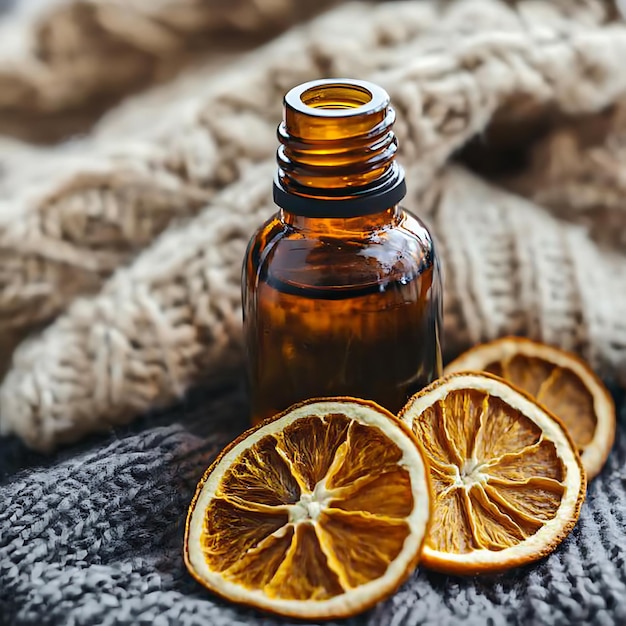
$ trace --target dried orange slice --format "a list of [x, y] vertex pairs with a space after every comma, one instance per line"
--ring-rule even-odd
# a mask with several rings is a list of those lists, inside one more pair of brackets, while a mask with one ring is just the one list
[[576, 523], [585, 494], [586, 479], [580, 458], [563, 425], [528, 395], [517, 390], [501, 379], [487, 374], [461, 373], [443, 377], [413, 397], [399, 415], [413, 430], [422, 444], [429, 462], [434, 495], [433, 517], [422, 555], [423, 565], [448, 573], [463, 574], [499, 571], [534, 561], [550, 553], [567, 535]]
[[608, 390], [585, 362], [575, 355], [545, 344], [518, 337], [506, 337], [476, 347], [463, 354], [447, 366], [445, 373], [465, 371], [486, 371], [502, 377], [515, 386], [527, 392], [554, 414], [564, 423], [579, 450], [588, 478], [593, 478], [599, 473], [608, 456], [614, 441], [616, 424], [616, 417], [614, 403]]
[[409, 428], [376, 404], [347, 397], [302, 403], [247, 432], [226, 448], [203, 476], [191, 504], [187, 521], [184, 559], [191, 574], [205, 587], [230, 600], [285, 616], [310, 619], [327, 619], [351, 616], [366, 609], [393, 592], [415, 568], [427, 529], [432, 498], [423, 452]]

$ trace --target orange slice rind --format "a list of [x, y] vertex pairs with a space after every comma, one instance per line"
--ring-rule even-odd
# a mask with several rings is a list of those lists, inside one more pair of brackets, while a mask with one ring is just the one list
[[615, 438], [616, 416], [613, 400], [607, 388], [586, 363], [576, 355], [548, 345], [519, 337], [505, 337], [475, 347], [461, 355], [446, 367], [445, 374], [463, 371], [484, 371], [500, 376], [516, 387], [528, 393], [564, 423], [579, 450], [588, 478], [593, 478], [599, 473], [607, 459]]
[[445, 376], [414, 396], [400, 413], [400, 418], [412, 429], [423, 446], [430, 468], [434, 496], [433, 515], [421, 558], [422, 565], [450, 574], [475, 574], [500, 571], [535, 561], [552, 552], [568, 534], [577, 521], [584, 498], [586, 485], [585, 473], [579, 456], [563, 425], [529, 396], [494, 376], [475, 373], [462, 373]]
[[222, 452], [201, 480], [190, 507], [186, 527], [184, 559], [191, 574], [207, 588], [226, 599], [280, 615], [305, 619], [333, 619], [358, 614], [392, 593], [415, 568], [427, 530], [432, 497], [428, 470], [420, 447], [409, 428], [376, 404], [347, 397], [304, 402], [243, 434]]

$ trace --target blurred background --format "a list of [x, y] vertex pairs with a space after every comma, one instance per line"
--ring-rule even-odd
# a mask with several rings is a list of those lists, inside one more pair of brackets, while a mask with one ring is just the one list
[[227, 0], [166, 2], [69, 2], [65, 0], [0, 0], [0, 10], [11, 13], [0, 31], [0, 133], [41, 144], [48, 144], [87, 131], [100, 116], [127, 95], [138, 92], [151, 85], [169, 81], [186, 68], [202, 65], [205, 70], [216, 69], [275, 36], [292, 24], [300, 22], [334, 4], [337, 0], [290, 2], [286, 0]]

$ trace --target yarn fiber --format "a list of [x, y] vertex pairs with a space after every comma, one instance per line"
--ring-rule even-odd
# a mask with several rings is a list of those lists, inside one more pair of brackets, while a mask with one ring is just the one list
[[[456, 3], [404, 2], [342, 6], [273, 42], [208, 81], [200, 69], [197, 90], [177, 101], [158, 127], [121, 140], [112, 114], [94, 141], [83, 143], [84, 156], [61, 155], [56, 163], [45, 158], [46, 182], [6, 192], [0, 227], [0, 321], [21, 333], [58, 315], [46, 329], [19, 346], [0, 390], [0, 430], [17, 434], [33, 448], [44, 450], [129, 420], [150, 408], [171, 403], [194, 384], [205, 384], [225, 362], [240, 362], [240, 262], [248, 236], [272, 211], [269, 193], [281, 97], [293, 84], [321, 76], [350, 75], [379, 82], [389, 91], [398, 113], [397, 131], [411, 195], [404, 204], [428, 218], [441, 245], [446, 279], [445, 343], [450, 355], [476, 342], [510, 332], [521, 333], [581, 352], [601, 374], [625, 383], [626, 377], [626, 257], [622, 250], [607, 251], [595, 242], [626, 226], [626, 212], [614, 209], [608, 223], [602, 211], [565, 211], [559, 198], [578, 188], [581, 172], [554, 158], [550, 181], [534, 189], [532, 167], [507, 184], [540, 202], [543, 187], [551, 186], [545, 207], [510, 196], [494, 183], [449, 167], [450, 158], [469, 141], [492, 127], [515, 128], [530, 115], [555, 118], [552, 141], [573, 116], [599, 116], [626, 93], [626, 26], [606, 11], [603, 3], [564, 4], [471, 0]], [[623, 116], [613, 115], [602, 132], [584, 138], [587, 146], [619, 167], [618, 143], [624, 132]], [[602, 179], [585, 180], [600, 206], [615, 207], [620, 188], [607, 188]], [[422, 199], [436, 196], [440, 206], [422, 206]]]
[[219, 0], [130, 0], [123, 2], [108, 0], [48, 0], [42, 3], [26, 0], [17, 4], [15, 11], [0, 26], [0, 114], [7, 117], [9, 124], [2, 124], [3, 131], [33, 139], [58, 140], [66, 133], [80, 131], [96, 115], [116, 102], [122, 95], [171, 78], [177, 70], [206, 53], [220, 54], [224, 48], [250, 48], [296, 22], [330, 4], [332, 0], [293, 3], [286, 0], [236, 0], [226, 3]]

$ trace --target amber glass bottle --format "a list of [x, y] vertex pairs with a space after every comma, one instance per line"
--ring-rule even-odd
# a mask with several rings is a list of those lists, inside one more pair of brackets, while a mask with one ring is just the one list
[[295, 402], [314, 397], [348, 395], [373, 400], [395, 413], [408, 397], [441, 374], [440, 338], [441, 290], [438, 262], [429, 232], [421, 222], [398, 205], [405, 194], [404, 172], [394, 159], [398, 143], [392, 131], [395, 115], [386, 92], [374, 84], [352, 80], [323, 80], [300, 85], [285, 95], [284, 120], [279, 127], [278, 173], [274, 183], [274, 199], [280, 210], [252, 236], [244, 262], [242, 288], [253, 424], [280, 411]]

